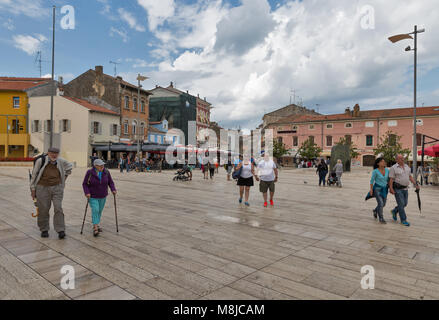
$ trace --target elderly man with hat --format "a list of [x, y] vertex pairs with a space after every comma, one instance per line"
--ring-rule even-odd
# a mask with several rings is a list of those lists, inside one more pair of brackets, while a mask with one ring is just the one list
[[93, 164], [93, 168], [87, 171], [83, 181], [83, 191], [89, 202], [92, 212], [93, 234], [96, 238], [102, 230], [100, 226], [101, 217], [103, 212], [108, 194], [108, 187], [115, 196], [117, 192], [113, 180], [109, 171], [105, 167], [105, 162], [100, 159], [96, 159]]
[[40, 157], [35, 163], [30, 184], [32, 198], [37, 200], [37, 205], [39, 209], [39, 213], [37, 222], [41, 232], [41, 237], [48, 238], [50, 226], [49, 225], [50, 218], [49, 211], [53, 201], [54, 211], [54, 215], [53, 222], [55, 231], [58, 233], [59, 239], [65, 238], [65, 221], [62, 206], [66, 179], [72, 172], [73, 165], [59, 156], [60, 150], [57, 148], [50, 148], [47, 155]]

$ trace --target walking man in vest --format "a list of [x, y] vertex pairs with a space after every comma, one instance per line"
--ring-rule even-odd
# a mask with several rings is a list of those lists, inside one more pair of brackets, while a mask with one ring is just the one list
[[65, 223], [62, 205], [66, 178], [71, 174], [73, 165], [65, 160], [59, 157], [60, 150], [56, 148], [50, 148], [47, 155], [37, 160], [32, 173], [32, 177], [30, 185], [31, 193], [33, 199], [37, 198], [37, 205], [39, 209], [38, 221], [38, 226], [40, 229], [42, 238], [49, 238], [49, 224], [50, 218], [49, 211], [53, 201], [54, 211], [54, 215], [53, 222], [55, 231], [58, 233], [59, 239], [65, 238]]

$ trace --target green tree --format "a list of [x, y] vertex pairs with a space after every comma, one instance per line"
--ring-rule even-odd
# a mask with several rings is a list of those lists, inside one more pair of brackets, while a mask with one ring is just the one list
[[338, 145], [349, 145], [350, 149], [350, 158], [353, 159], [357, 158], [360, 154], [357, 150], [357, 148], [352, 141], [349, 141], [345, 138], [347, 137], [343, 137], [335, 144]]
[[273, 156], [277, 159], [281, 158], [283, 156], [288, 154], [289, 153], [284, 143], [279, 141], [276, 139], [274, 139], [273, 142]]
[[378, 144], [376, 149], [374, 149], [375, 156], [381, 155], [385, 159], [388, 164], [391, 164], [395, 162], [395, 159], [398, 154], [402, 154], [406, 157], [411, 153], [410, 149], [403, 149], [401, 141], [401, 136], [396, 135], [393, 131], [387, 131], [380, 139], [380, 143]]
[[315, 144], [313, 140], [309, 138], [305, 141], [302, 144], [298, 151], [298, 153], [301, 157], [309, 160], [314, 159], [319, 157], [322, 151], [322, 149]]

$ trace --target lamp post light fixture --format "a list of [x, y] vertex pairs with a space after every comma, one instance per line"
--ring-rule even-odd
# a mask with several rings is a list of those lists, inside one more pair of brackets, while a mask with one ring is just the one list
[[[414, 26], [414, 31], [410, 33], [404, 34], [395, 35], [388, 38], [392, 43], [395, 43], [402, 40], [409, 39], [414, 39], [414, 47], [412, 50], [411, 46], [405, 47], [405, 52], [414, 51], [414, 112], [413, 121], [414, 125], [413, 142], [413, 174], [416, 182], [417, 180], [417, 116], [416, 112], [417, 104], [417, 53], [418, 49], [417, 44], [417, 34], [425, 32], [425, 29], [418, 29], [417, 25]], [[414, 37], [411, 36], [414, 35]]]
[[141, 127], [140, 124], [141, 123], [140, 118], [140, 109], [141, 105], [140, 92], [141, 86], [142, 88], [141, 82], [146, 80], [150, 78], [140, 75], [139, 73], [137, 78], [138, 82], [138, 95], [137, 108], [137, 112], [138, 116], [136, 129], [137, 139], [137, 155], [139, 162], [141, 158], [140, 140], [144, 138], [144, 134], [145, 126], [143, 126], [143, 131], [144, 132], [140, 133], [138, 128]]

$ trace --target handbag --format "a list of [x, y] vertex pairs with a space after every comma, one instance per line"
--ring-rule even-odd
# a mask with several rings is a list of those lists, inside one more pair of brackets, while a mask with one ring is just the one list
[[241, 175], [242, 171], [242, 165], [241, 168], [239, 170], [235, 170], [232, 174], [232, 178], [235, 180], [239, 179]]

